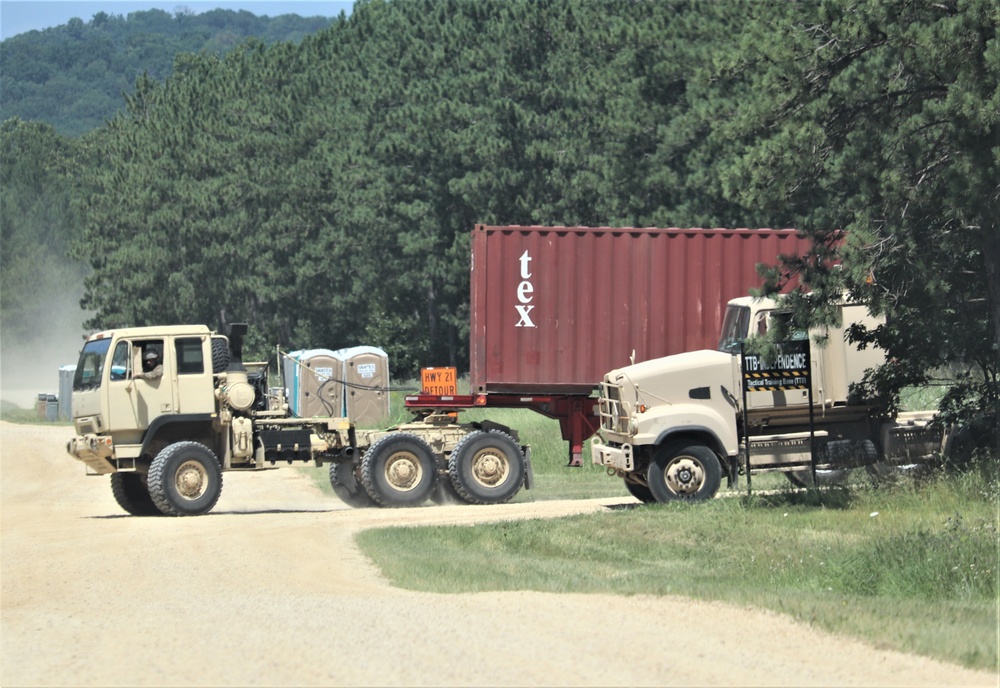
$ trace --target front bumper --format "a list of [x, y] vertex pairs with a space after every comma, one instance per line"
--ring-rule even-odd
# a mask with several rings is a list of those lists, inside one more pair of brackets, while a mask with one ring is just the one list
[[626, 443], [619, 446], [606, 445], [600, 437], [593, 437], [591, 447], [593, 464], [606, 466], [629, 472], [634, 470], [634, 466], [632, 450], [632, 444]]
[[101, 474], [109, 474], [117, 471], [117, 466], [113, 462], [116, 458], [112, 438], [95, 435], [94, 433], [75, 437], [68, 442], [67, 449], [68, 453], [78, 460], [86, 464], [90, 472]]

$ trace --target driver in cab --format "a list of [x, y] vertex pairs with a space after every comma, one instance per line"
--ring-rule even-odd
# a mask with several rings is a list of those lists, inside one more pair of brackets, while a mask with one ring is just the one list
[[142, 359], [142, 372], [134, 373], [133, 379], [145, 379], [151, 381], [161, 378], [163, 373], [163, 366], [158, 352], [152, 348], [147, 348], [143, 354]]

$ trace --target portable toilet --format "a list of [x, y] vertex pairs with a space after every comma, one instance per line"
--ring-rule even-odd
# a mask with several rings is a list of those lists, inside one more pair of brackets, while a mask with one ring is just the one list
[[377, 426], [389, 417], [389, 370], [387, 353], [380, 348], [368, 346], [357, 346], [352, 348], [342, 349], [337, 352], [343, 360], [343, 377], [345, 385], [345, 402], [346, 416], [361, 426]]
[[327, 349], [312, 349], [289, 353], [283, 366], [290, 410], [299, 417], [342, 417], [344, 412], [343, 360], [338, 353]]
[[298, 382], [297, 378], [299, 366], [299, 359], [303, 352], [300, 350], [286, 353], [281, 359], [281, 363], [282, 379], [284, 387], [284, 393], [289, 409], [293, 413], [297, 413], [297, 388]]
[[59, 368], [59, 372], [58, 415], [60, 420], [72, 420], [72, 393], [73, 381], [76, 369], [76, 365], [64, 365]]
[[56, 422], [58, 419], [59, 403], [58, 396], [54, 394], [48, 394], [46, 397], [46, 403], [45, 420], [49, 422]]

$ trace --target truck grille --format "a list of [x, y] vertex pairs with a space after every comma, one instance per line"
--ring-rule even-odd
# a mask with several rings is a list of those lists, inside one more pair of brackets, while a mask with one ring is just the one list
[[627, 409], [621, 400], [621, 386], [604, 382], [601, 385], [601, 394], [598, 405], [601, 429], [616, 434], [627, 434], [629, 421]]

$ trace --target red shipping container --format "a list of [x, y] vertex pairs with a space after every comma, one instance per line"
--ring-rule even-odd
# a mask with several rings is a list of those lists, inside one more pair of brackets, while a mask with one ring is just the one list
[[756, 264], [776, 264], [780, 255], [805, 255], [811, 243], [794, 229], [693, 229], [494, 226], [477, 225], [472, 234], [470, 381], [473, 393], [554, 394], [589, 394], [608, 371], [628, 364], [633, 354], [636, 362], [672, 354], [716, 347], [726, 302], [760, 285]]

